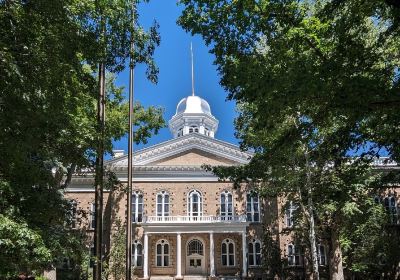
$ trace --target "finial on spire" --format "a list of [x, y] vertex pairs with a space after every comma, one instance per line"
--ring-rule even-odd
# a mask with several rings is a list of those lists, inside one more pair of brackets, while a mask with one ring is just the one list
[[192, 82], [192, 96], [196, 95], [195, 94], [194, 89], [194, 71], [193, 58], [193, 54], [192, 41], [191, 44], [191, 66]]

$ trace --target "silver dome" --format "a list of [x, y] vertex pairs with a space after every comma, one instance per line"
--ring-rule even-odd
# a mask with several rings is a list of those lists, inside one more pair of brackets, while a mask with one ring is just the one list
[[211, 111], [210, 106], [207, 101], [197, 96], [189, 96], [185, 98], [184, 98], [178, 103], [176, 111], [176, 115], [183, 113], [202, 113], [206, 114], [211, 115]]

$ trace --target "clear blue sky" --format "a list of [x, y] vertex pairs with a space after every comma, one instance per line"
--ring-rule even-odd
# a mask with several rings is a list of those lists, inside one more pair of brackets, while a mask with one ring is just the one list
[[[193, 37], [175, 23], [181, 13], [182, 7], [177, 5], [176, 0], [153, 0], [148, 3], [139, 5], [140, 23], [147, 29], [156, 19], [160, 26], [161, 43], [155, 53], [155, 60], [160, 70], [158, 84], [154, 85], [147, 81], [145, 75], [145, 67], [141, 65], [135, 68], [135, 98], [145, 106], [153, 105], [163, 107], [165, 111], [164, 117], [167, 122], [175, 114], [176, 106], [181, 99], [191, 94], [191, 74], [190, 51], [190, 42], [193, 41], [194, 57], [195, 87], [195, 93], [209, 102], [213, 114], [219, 121], [219, 128], [215, 138], [235, 144], [239, 142], [234, 136], [234, 129], [233, 122], [236, 115], [233, 101], [225, 101], [227, 94], [219, 84], [219, 78], [216, 68], [213, 64], [214, 57], [210, 54], [201, 37], [197, 36]], [[158, 135], [153, 136], [145, 146], [156, 144], [172, 138], [168, 128], [163, 128]], [[129, 70], [127, 69], [118, 75], [117, 84], [125, 86], [127, 95], [129, 76]], [[123, 149], [127, 152], [127, 140], [124, 139], [115, 143], [115, 149]]]

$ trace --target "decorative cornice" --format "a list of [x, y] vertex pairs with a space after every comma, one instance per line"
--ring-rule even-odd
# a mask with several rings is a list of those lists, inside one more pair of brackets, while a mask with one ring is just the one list
[[[195, 149], [206, 152], [237, 162], [237, 164], [243, 164], [247, 163], [252, 155], [251, 153], [241, 151], [237, 146], [196, 133], [191, 133], [175, 139], [170, 140], [136, 152], [133, 158], [134, 165], [138, 166], [141, 165], [147, 165], [153, 162], [190, 150]], [[127, 155], [111, 160], [105, 163], [110, 169], [127, 166]]]

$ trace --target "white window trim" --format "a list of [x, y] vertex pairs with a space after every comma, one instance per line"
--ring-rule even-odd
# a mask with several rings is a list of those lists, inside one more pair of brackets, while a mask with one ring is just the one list
[[[156, 267], [169, 267], [170, 265], [170, 256], [171, 248], [169, 242], [165, 239], [161, 239], [156, 242], [155, 251], [155, 261]], [[166, 266], [164, 262], [164, 257], [167, 256], [168, 258], [168, 266]], [[162, 253], [158, 254], [157, 249], [158, 245], [161, 245], [161, 252]], [[158, 265], [157, 260], [157, 259], [160, 255], [161, 259], [161, 265]], [[165, 245], [168, 245], [168, 254], [165, 254]], [[165, 242], [162, 242], [163, 241]]]
[[285, 223], [286, 227], [291, 228], [294, 226], [294, 219], [293, 214], [297, 209], [297, 207], [292, 201], [288, 201], [290, 202], [286, 205], [285, 218]]
[[[302, 267], [303, 265], [303, 258], [301, 250], [301, 246], [296, 245], [292, 243], [291, 243], [287, 245], [287, 254], [288, 266], [295, 267]], [[289, 259], [291, 256], [295, 259], [293, 259], [293, 264], [290, 264]], [[289, 255], [289, 249], [290, 245], [292, 248], [292, 253], [293, 254]], [[296, 257], [300, 258], [299, 259], [299, 264], [296, 264]], [[300, 253], [299, 251], [300, 249]]]
[[[256, 239], [253, 239], [248, 243], [249, 249], [251, 245], [253, 249], [253, 253], [248, 252], [249, 256], [251, 253], [253, 256], [253, 258], [254, 264], [250, 264], [250, 258], [248, 258], [250, 268], [251, 267], [257, 267], [261, 266], [262, 263], [258, 264], [256, 264], [257, 256], [258, 255], [260, 256], [260, 261], [261, 263], [262, 251], [261, 253], [262, 248], [262, 244], [261, 244], [260, 240]], [[256, 251], [256, 244], [257, 242], [260, 246], [260, 252], [258, 253]]]
[[93, 201], [90, 205], [90, 215], [89, 228], [93, 230], [95, 229], [96, 217], [95, 203]]
[[[234, 208], [233, 197], [232, 193], [226, 190], [220, 193], [220, 213], [221, 217], [227, 218], [235, 216], [234, 215]], [[228, 211], [229, 207], [229, 201], [228, 196], [231, 196], [231, 203], [230, 201], [231, 207], [231, 212]], [[225, 212], [222, 212], [222, 205], [225, 204]], [[224, 196], [224, 202], [223, 200], [222, 196], [223, 198]]]
[[[137, 240], [135, 240], [132, 245], [132, 265], [135, 267], [142, 267], [143, 263], [143, 246], [141, 242]], [[139, 255], [142, 259], [142, 265], [138, 266], [137, 263], [138, 257]], [[142, 246], [142, 250], [141, 254], [138, 254], [138, 245], [140, 245]]]
[[[254, 196], [249, 193], [247, 193], [246, 196], [246, 217], [249, 213], [247, 210], [249, 202], [248, 198], [250, 197], [250, 206], [251, 212], [250, 210], [251, 220], [248, 222], [259, 223], [261, 220], [260, 201], [259, 195]], [[254, 198], [257, 198], [258, 204], [257, 211], [254, 211]], [[258, 214], [258, 221], [255, 221], [254, 217], [257, 212]]]
[[200, 251], [201, 254], [197, 253], [199, 255], [204, 256], [204, 242], [201, 240], [197, 238], [191, 238], [187, 243], [187, 250], [186, 255], [189, 256], [196, 253], [191, 253], [190, 251], [190, 247], [191, 243], [196, 242], [198, 245], [197, 251]]
[[[326, 246], [322, 244], [318, 244], [317, 246], [317, 250], [318, 262], [319, 266], [326, 266], [327, 264], [327, 246]], [[322, 260], [321, 247], [325, 248], [323, 249], [324, 253], [323, 255], [325, 260], [323, 263]]]
[[[137, 190], [138, 191], [133, 191], [132, 196], [132, 223], [140, 223], [143, 221], [144, 207], [144, 198], [143, 193]], [[142, 211], [140, 212], [141, 216], [141, 221], [138, 221], [139, 215], [139, 204], [142, 204]], [[143, 202], [139, 203], [139, 197], [142, 196], [142, 201]], [[133, 196], [136, 196], [136, 198], [135, 202], [133, 202]]]
[[70, 215], [71, 213], [70, 220], [71, 227], [72, 229], [76, 229], [78, 228], [77, 225], [78, 220], [77, 217], [78, 204], [76, 200], [71, 200], [70, 203]]
[[[390, 194], [390, 195], [385, 196], [382, 201], [385, 209], [389, 215], [390, 217], [390, 223], [393, 224], [399, 224], [399, 218], [398, 207], [397, 203], [396, 198], [394, 195]], [[394, 205], [392, 205], [392, 201], [394, 201]], [[388, 204], [386, 206], [386, 200]]]
[[[156, 216], [161, 217], [165, 217], [170, 215], [170, 196], [168, 192], [163, 190], [156, 194]], [[158, 212], [158, 207], [159, 203], [161, 206], [161, 213]], [[165, 212], [165, 205], [167, 205], [168, 203], [168, 212]], [[168, 196], [168, 201], [166, 204], [165, 200], [165, 196]], [[161, 196], [161, 203], [158, 202], [158, 197]]]
[[[228, 238], [229, 239], [224, 239], [221, 244], [221, 265], [225, 267], [235, 267], [236, 265], [236, 247], [235, 243], [232, 239]], [[227, 264], [225, 266], [223, 263], [223, 256], [226, 255]], [[226, 254], [223, 253], [222, 248], [223, 244], [227, 245], [226, 246]], [[229, 250], [229, 244], [233, 244], [233, 251], [232, 254]], [[230, 259], [229, 256], [232, 255], [233, 255], [233, 264], [230, 264], [229, 259]]]
[[[191, 190], [188, 194], [187, 199], [188, 203], [187, 207], [188, 212], [188, 216], [193, 217], [199, 217], [203, 215], [203, 197], [201, 192], [197, 190]], [[193, 204], [192, 200], [193, 194], [197, 194], [199, 198], [198, 203], [197, 201], [198, 207], [198, 215], [196, 216], [193, 215]]]
[[96, 258], [95, 246], [93, 245], [92, 244], [89, 248], [89, 268], [91, 268], [92, 269], [95, 265], [95, 256]]

